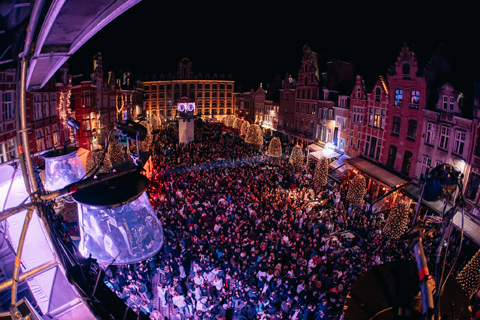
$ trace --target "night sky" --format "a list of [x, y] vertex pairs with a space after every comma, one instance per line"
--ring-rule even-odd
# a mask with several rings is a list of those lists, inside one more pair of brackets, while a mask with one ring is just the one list
[[442, 41], [450, 51], [456, 72], [464, 79], [471, 79], [480, 73], [479, 55], [477, 51], [480, 15], [473, 2], [453, 1], [448, 5], [444, 2], [406, 1], [346, 1], [335, 0], [303, 1], [215, 1], [143, 0], [112, 22], [85, 44], [70, 60], [71, 65], [80, 65], [89, 61], [99, 51], [103, 53], [105, 71], [115, 68], [140, 76], [175, 72], [179, 61], [184, 57], [191, 58], [195, 72], [232, 74], [234, 80], [245, 90], [258, 86], [260, 82], [270, 83], [277, 74], [282, 77], [288, 72], [296, 77], [302, 55], [302, 46], [308, 44], [325, 62], [334, 58], [355, 63], [355, 72], [372, 81], [379, 74], [385, 75], [389, 66], [393, 64], [403, 42], [411, 44], [421, 64], [428, 60]]

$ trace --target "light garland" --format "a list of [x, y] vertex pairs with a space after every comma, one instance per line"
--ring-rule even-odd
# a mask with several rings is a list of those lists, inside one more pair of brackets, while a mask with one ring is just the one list
[[[71, 88], [69, 88], [68, 91], [62, 91], [60, 94], [60, 99], [58, 103], [57, 109], [58, 111], [59, 119], [61, 122], [64, 129], [66, 126], [66, 119], [71, 116]], [[74, 138], [72, 130], [69, 130], [69, 138], [72, 142]]]
[[273, 137], [269, 144], [268, 151], [268, 155], [272, 157], [281, 157], [282, 155], [282, 147], [280, 139], [277, 137]]
[[391, 210], [383, 229], [383, 233], [385, 237], [396, 240], [400, 238], [405, 232], [408, 228], [408, 223], [410, 219], [409, 212], [410, 205], [410, 201], [399, 200], [401, 201], [397, 201]]
[[359, 207], [362, 203], [365, 191], [366, 184], [366, 180], [364, 176], [360, 174], [357, 174], [353, 179], [347, 193], [346, 200], [350, 202], [351, 205], [355, 207]]
[[240, 135], [243, 136], [245, 136], [246, 135], [248, 130], [250, 126], [250, 123], [247, 121], [245, 121], [242, 123]]
[[109, 159], [112, 166], [125, 162], [125, 158], [124, 157], [125, 153], [123, 148], [121, 144], [117, 139], [113, 139], [109, 144], [108, 147], [107, 155]]
[[325, 157], [322, 157], [317, 163], [314, 174], [313, 179], [313, 180], [315, 187], [323, 187], [327, 185], [328, 175], [329, 164], [329, 160]]
[[112, 167], [112, 165], [108, 156], [103, 154], [104, 151], [100, 149], [96, 149], [98, 150], [91, 151], [88, 155], [87, 157], [86, 170], [88, 174], [93, 174], [94, 169], [99, 165], [103, 156], [103, 162], [99, 170], [98, 169], [98, 173], [107, 173], [111, 171]]
[[140, 147], [141, 151], [147, 151], [149, 150], [151, 145], [152, 145], [153, 140], [152, 133], [152, 128], [149, 122], [145, 121], [141, 121], [139, 124], [143, 126], [147, 129], [147, 134], [144, 140], [142, 142], [141, 140]]
[[457, 281], [462, 287], [465, 292], [470, 299], [479, 291], [480, 287], [480, 249], [456, 277]]
[[303, 166], [304, 156], [302, 149], [303, 148], [298, 145], [297, 145], [293, 147], [290, 157], [289, 162], [290, 163], [291, 163], [294, 167], [299, 168], [302, 166]]
[[237, 130], [241, 129], [242, 123], [242, 119], [238, 118], [235, 118], [235, 120], [232, 126], [233, 128], [233, 129]]
[[259, 125], [255, 124], [254, 124], [250, 126], [249, 127], [247, 133], [245, 137], [245, 143], [256, 145], [258, 146], [263, 145], [263, 133]]
[[233, 128], [234, 121], [235, 123], [236, 117], [233, 115], [228, 115], [226, 118], [225, 126], [226, 124], [226, 126], [231, 128], [232, 126]]

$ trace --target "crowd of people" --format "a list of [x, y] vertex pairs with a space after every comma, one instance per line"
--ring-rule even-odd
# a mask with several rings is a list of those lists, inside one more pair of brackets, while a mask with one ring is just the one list
[[[158, 254], [147, 261], [127, 266], [111, 266], [107, 269], [105, 283], [136, 312], [157, 320], [161, 314], [152, 304], [155, 290], [159, 297], [158, 306], [166, 309], [184, 319], [289, 319], [296, 320], [319, 319], [339, 319], [343, 312], [347, 294], [355, 280], [373, 266], [412, 257], [403, 241], [392, 241], [382, 236], [385, 217], [350, 206], [346, 198], [348, 181], [336, 188], [315, 186], [312, 180], [313, 170], [307, 166], [297, 170], [287, 162], [293, 144], [283, 143], [283, 157], [273, 159], [266, 154], [266, 147], [246, 144], [238, 134], [226, 133], [217, 126], [204, 125], [196, 129], [196, 140], [186, 145], [178, 143], [178, 130], [172, 126], [164, 126], [156, 137], [156, 147], [153, 159], [155, 168], [148, 193], [164, 229], [164, 246]], [[156, 274], [159, 278], [158, 285], [154, 288], [151, 281]], [[433, 255], [435, 250], [426, 246], [427, 255]]]

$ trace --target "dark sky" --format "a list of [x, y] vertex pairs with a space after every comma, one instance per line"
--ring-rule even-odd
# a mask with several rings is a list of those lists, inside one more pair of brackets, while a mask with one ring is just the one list
[[305, 43], [318, 53], [324, 61], [336, 58], [355, 63], [356, 72], [368, 78], [374, 78], [379, 74], [385, 74], [389, 66], [393, 64], [403, 42], [411, 43], [421, 62], [429, 58], [440, 42], [444, 42], [450, 51], [457, 71], [468, 78], [480, 73], [480, 66], [477, 53], [480, 14], [472, 1], [434, 2], [426, 2], [417, 0], [397, 1], [347, 1], [335, 0], [299, 1], [235, 1], [143, 0], [112, 22], [85, 44], [71, 59], [71, 64], [80, 64], [82, 60], [87, 62], [98, 51], [103, 53], [105, 69], [109, 70], [115, 67], [140, 75], [146, 75], [175, 72], [179, 61], [184, 57], [191, 58], [195, 72], [210, 73], [231, 73], [236, 83], [244, 83], [244, 90], [269, 82], [278, 74], [282, 77], [288, 72], [296, 76], [302, 55], [302, 48]]

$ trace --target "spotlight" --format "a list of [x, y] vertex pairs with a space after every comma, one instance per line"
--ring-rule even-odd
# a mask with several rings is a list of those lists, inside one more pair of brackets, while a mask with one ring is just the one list
[[75, 119], [71, 117], [70, 117], [66, 119], [67, 126], [68, 124], [72, 129], [77, 130], [79, 130], [80, 126], [80, 122]]
[[433, 201], [438, 200], [444, 197], [450, 198], [455, 190], [460, 173], [454, 169], [452, 165], [446, 164], [442, 164], [437, 166], [429, 172], [426, 176], [425, 188], [424, 193], [424, 199], [428, 201]]
[[130, 120], [126, 120], [125, 122], [114, 122], [115, 129], [122, 135], [130, 139], [134, 140], [138, 138], [138, 140], [143, 141], [146, 137], [148, 132], [146, 128], [142, 125]]

